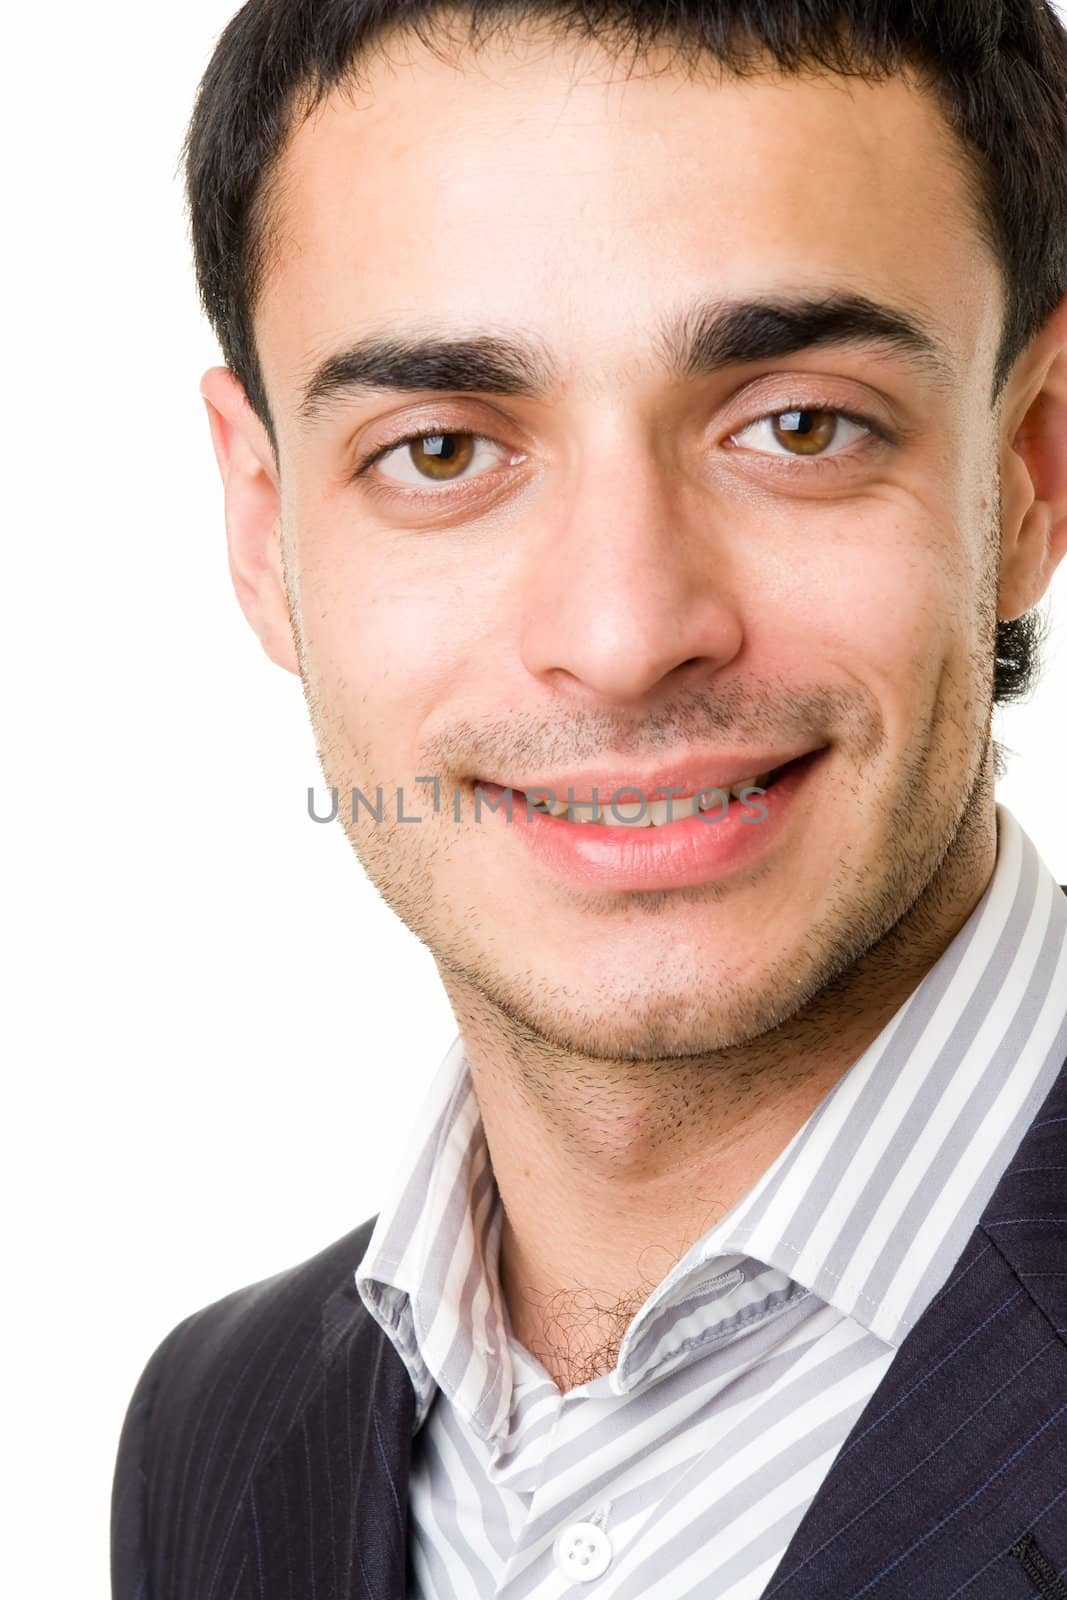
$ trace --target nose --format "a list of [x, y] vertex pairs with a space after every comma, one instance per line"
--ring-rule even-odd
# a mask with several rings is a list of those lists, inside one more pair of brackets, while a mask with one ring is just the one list
[[636, 461], [632, 451], [623, 467], [616, 451], [613, 459], [584, 466], [565, 506], [559, 507], [521, 572], [522, 656], [529, 673], [578, 699], [608, 704], [646, 700], [661, 686], [697, 688], [737, 657], [743, 642], [742, 618], [721, 501], [692, 483], [670, 482], [670, 472], [647, 456]]

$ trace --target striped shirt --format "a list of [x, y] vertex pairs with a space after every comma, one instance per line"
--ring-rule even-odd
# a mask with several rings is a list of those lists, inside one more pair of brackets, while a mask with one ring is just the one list
[[1067, 1054], [1067, 899], [1016, 820], [998, 803], [998, 859], [986, 891], [959, 933], [883, 1030], [836, 1083], [761, 1178], [664, 1277], [628, 1325], [613, 1370], [562, 1395], [547, 1372], [511, 1335], [497, 1275], [503, 1214], [466, 1059], [458, 1037], [437, 1073], [355, 1279], [359, 1293], [408, 1366], [416, 1401], [409, 1498], [412, 1600], [553, 1600], [576, 1592], [614, 1600], [758, 1600], [842, 1445], [909, 1331], [948, 1276]]

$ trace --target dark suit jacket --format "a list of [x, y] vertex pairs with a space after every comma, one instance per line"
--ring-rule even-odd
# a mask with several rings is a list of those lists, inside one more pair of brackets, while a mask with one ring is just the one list
[[[133, 1395], [119, 1444], [112, 1508], [112, 1567], [114, 1600], [407, 1600], [407, 1492], [415, 1405], [403, 1361], [360, 1301], [354, 1281], [375, 1217], [306, 1263], [229, 1296], [180, 1323], [152, 1356]], [[943, 1287], [913, 1327], [845, 1441], [764, 1592], [768, 1600], [1067, 1600], [1067, 1065], [1066, 1061]]]

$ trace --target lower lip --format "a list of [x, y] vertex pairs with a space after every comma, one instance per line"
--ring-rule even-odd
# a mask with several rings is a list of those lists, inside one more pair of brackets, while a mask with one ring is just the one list
[[[825, 748], [792, 763], [767, 791], [742, 802], [732, 798], [724, 816], [719, 803], [706, 816], [694, 815], [660, 826], [632, 827], [572, 822], [528, 808], [524, 793], [514, 790], [510, 824], [505, 807], [495, 811], [480, 807], [482, 816], [511, 829], [551, 872], [570, 883], [603, 891], [650, 890], [695, 886], [712, 881], [750, 865], [766, 855], [784, 831], [800, 797], [826, 754]], [[477, 784], [491, 799], [507, 793], [501, 785], [481, 783]]]

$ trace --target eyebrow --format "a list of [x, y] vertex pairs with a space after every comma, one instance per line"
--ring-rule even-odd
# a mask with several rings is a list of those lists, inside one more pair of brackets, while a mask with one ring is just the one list
[[[702, 301], [668, 317], [658, 328], [652, 350], [666, 377], [690, 381], [732, 367], [787, 357], [808, 350], [838, 346], [873, 347], [902, 358], [937, 387], [948, 390], [953, 380], [952, 354], [934, 331], [903, 310], [852, 292], [830, 292], [814, 296]], [[369, 334], [320, 363], [302, 389], [296, 416], [309, 429], [347, 403], [385, 392], [471, 392], [545, 400], [561, 388], [560, 372], [543, 343], [526, 335], [492, 331], [433, 334], [419, 328], [395, 328]]]

